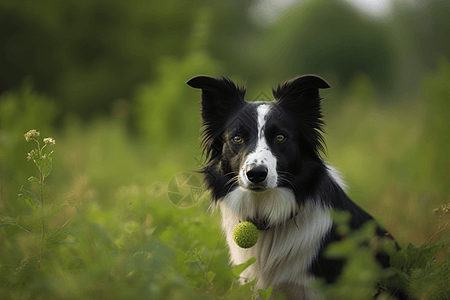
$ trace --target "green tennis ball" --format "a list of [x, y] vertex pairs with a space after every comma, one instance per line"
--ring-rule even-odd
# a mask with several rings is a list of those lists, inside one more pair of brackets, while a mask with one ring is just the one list
[[257, 228], [253, 223], [249, 222], [241, 222], [234, 228], [233, 233], [233, 238], [237, 245], [242, 248], [250, 248], [254, 246], [257, 242], [258, 241], [259, 233]]

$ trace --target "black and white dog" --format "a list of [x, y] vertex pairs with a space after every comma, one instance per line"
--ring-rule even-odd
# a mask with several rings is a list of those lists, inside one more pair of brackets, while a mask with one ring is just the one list
[[[322, 254], [329, 243], [340, 239], [330, 213], [333, 209], [351, 212], [350, 228], [357, 229], [372, 217], [350, 200], [344, 191], [345, 184], [336, 170], [323, 161], [320, 153], [324, 150], [323, 127], [319, 89], [330, 88], [329, 84], [319, 77], [312, 75], [306, 75], [287, 81], [273, 90], [274, 101], [248, 102], [244, 100], [245, 87], [236, 86], [230, 79], [198, 76], [188, 80], [187, 85], [202, 90], [201, 111], [203, 122], [202, 145], [208, 160], [202, 171], [206, 187], [211, 193], [212, 206], [220, 205], [222, 225], [231, 254], [231, 262], [235, 265], [243, 263], [255, 256], [257, 261], [240, 275], [251, 280], [257, 275], [256, 289], [266, 289], [271, 285], [291, 299], [313, 299], [317, 294], [309, 285], [312, 279], [319, 276], [330, 283], [337, 279], [345, 261], [329, 259]], [[232, 237], [233, 228], [241, 221], [251, 221], [259, 228], [259, 239], [256, 245], [249, 249], [238, 248]], [[389, 265], [389, 257], [380, 253], [377, 258], [385, 268]], [[381, 237], [389, 234], [380, 227], [376, 233]]]

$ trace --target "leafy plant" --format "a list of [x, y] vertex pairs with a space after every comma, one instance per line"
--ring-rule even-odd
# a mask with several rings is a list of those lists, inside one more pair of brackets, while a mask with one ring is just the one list
[[[343, 271], [335, 283], [330, 284], [317, 280], [315, 285], [325, 297], [343, 299], [369, 299], [380, 293], [386, 299], [391, 299], [391, 294], [400, 290], [405, 292], [414, 298], [427, 299], [450, 299], [450, 262], [448, 257], [439, 264], [435, 257], [445, 248], [445, 240], [441, 240], [432, 245], [424, 244], [416, 246], [412, 243], [398, 251], [391, 241], [374, 238], [376, 227], [375, 222], [369, 222], [359, 229], [351, 232], [348, 225], [350, 218], [347, 212], [334, 212], [334, 219], [337, 224], [338, 231], [344, 236], [343, 240], [331, 244], [326, 250], [327, 257], [347, 260]], [[376, 255], [379, 251], [390, 255], [390, 268], [383, 270], [376, 260]], [[448, 208], [450, 204], [441, 206], [437, 209], [442, 219], [442, 214], [450, 214]], [[443, 231], [448, 225], [448, 221], [443, 225], [439, 224], [436, 232], [432, 238], [439, 232]]]
[[273, 288], [273, 286], [269, 286], [269, 288], [265, 290], [264, 289], [260, 289], [258, 290], [258, 294], [265, 300], [269, 299], [269, 298], [271, 295]]
[[27, 141], [35, 141], [37, 144], [37, 149], [31, 150], [28, 154], [27, 159], [33, 161], [39, 171], [39, 178], [32, 176], [27, 179], [32, 184], [38, 187], [38, 196], [34, 193], [21, 186], [19, 196], [24, 200], [25, 204], [32, 208], [34, 212], [38, 214], [40, 218], [40, 238], [38, 256], [37, 261], [39, 270], [41, 268], [42, 260], [42, 256], [46, 243], [54, 243], [66, 237], [67, 233], [61, 228], [58, 229], [52, 232], [47, 232], [46, 225], [50, 218], [66, 204], [55, 206], [46, 216], [44, 208], [44, 179], [49, 176], [53, 168], [53, 161], [52, 157], [53, 151], [45, 154], [44, 149], [48, 146], [54, 145], [56, 141], [52, 138], [44, 138], [41, 144], [39, 140], [40, 132], [33, 129], [24, 134], [25, 140]]
[[[449, 228], [450, 216], [450, 203], [442, 205], [435, 209], [438, 220], [436, 231], [431, 237], [428, 242], [417, 246], [411, 243], [406, 247], [397, 252], [391, 252], [391, 265], [395, 275], [387, 277], [389, 283], [394, 286], [402, 288], [411, 292], [411, 294], [419, 296], [424, 299], [450, 299], [450, 265], [449, 254], [442, 262], [438, 263], [436, 256], [445, 248], [446, 244], [450, 241], [448, 237], [440, 240], [433, 244], [430, 244], [431, 240], [439, 234]], [[450, 251], [446, 251], [450, 254]]]
[[[239, 265], [233, 267], [233, 269], [229, 272], [229, 276], [232, 278], [231, 285], [227, 291], [222, 296], [219, 289], [215, 287], [213, 280], [217, 274], [211, 270], [211, 263], [214, 258], [215, 249], [214, 248], [213, 253], [207, 265], [202, 257], [202, 252], [197, 248], [192, 251], [187, 251], [188, 257], [185, 263], [194, 263], [203, 275], [205, 284], [202, 284], [199, 289], [204, 291], [208, 294], [218, 297], [221, 299], [250, 299], [254, 293], [253, 288], [256, 282], [256, 279], [249, 281], [247, 281], [243, 284], [239, 284], [238, 280], [242, 272], [256, 261], [255, 257], [250, 258], [249, 260]], [[262, 296], [267, 296], [267, 298], [262, 298], [267, 299], [270, 295], [271, 288], [267, 291], [261, 290], [257, 292]]]

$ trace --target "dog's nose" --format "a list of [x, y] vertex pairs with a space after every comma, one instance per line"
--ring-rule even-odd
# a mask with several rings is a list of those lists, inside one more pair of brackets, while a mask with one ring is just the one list
[[260, 183], [264, 181], [267, 176], [268, 172], [268, 170], [266, 166], [265, 165], [261, 165], [254, 167], [247, 171], [247, 179], [253, 183]]

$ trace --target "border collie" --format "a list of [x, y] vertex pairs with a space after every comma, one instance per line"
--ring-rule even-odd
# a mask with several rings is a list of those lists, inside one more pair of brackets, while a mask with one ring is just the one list
[[[334, 209], [351, 212], [350, 228], [357, 229], [372, 217], [350, 200], [344, 191], [345, 185], [338, 172], [323, 161], [320, 153], [324, 151], [323, 126], [319, 89], [330, 88], [329, 84], [321, 78], [313, 75], [306, 75], [289, 80], [273, 90], [274, 100], [250, 102], [244, 100], [246, 89], [236, 85], [229, 79], [198, 76], [188, 80], [187, 85], [202, 90], [201, 113], [203, 122], [202, 145], [207, 161], [202, 171], [206, 187], [211, 193], [212, 207], [220, 206], [222, 217], [222, 227], [230, 250], [232, 265], [242, 264], [252, 257], [256, 257], [256, 262], [241, 274], [242, 278], [252, 279], [257, 276], [256, 289], [266, 289], [270, 286], [286, 295], [288, 299], [313, 299], [318, 295], [309, 285], [313, 278], [319, 277], [330, 283], [336, 280], [345, 261], [326, 258], [323, 251], [329, 243], [341, 239], [336, 231], [330, 211]], [[259, 231], [259, 239], [256, 245], [248, 249], [239, 248], [233, 240], [233, 229], [241, 221], [250, 221], [256, 225]], [[377, 258], [384, 267], [389, 267], [388, 255], [378, 254]], [[380, 227], [376, 233], [381, 237], [390, 235]]]

